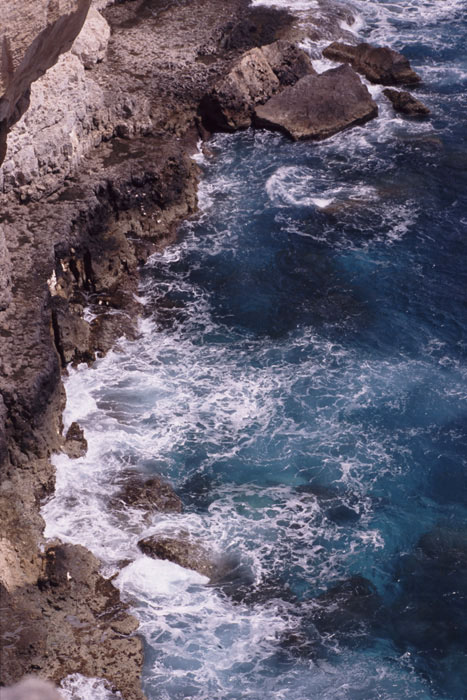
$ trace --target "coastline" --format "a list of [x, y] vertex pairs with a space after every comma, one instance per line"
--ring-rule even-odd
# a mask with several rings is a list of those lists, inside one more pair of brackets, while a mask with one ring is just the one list
[[[72, 672], [106, 679], [113, 690], [120, 690], [127, 700], [142, 698], [140, 675], [143, 660], [142, 641], [134, 634], [138, 624], [120, 601], [117, 589], [99, 575], [99, 562], [84, 547], [44, 541], [40, 506], [54, 491], [54, 469], [50, 460], [52, 454], [67, 448], [61, 417], [65, 402], [62, 378], [68, 363], [92, 362], [96, 354], [105, 354], [123, 332], [130, 338], [135, 332], [134, 319], [138, 314], [138, 269], [152, 252], [173, 240], [179, 223], [196, 212], [197, 167], [190, 158], [200, 137], [208, 138], [197, 117], [198, 101], [241, 52], [272, 40], [293, 18], [284, 11], [250, 9], [244, 0], [225, 6], [213, 0], [152, 11], [144, 1], [113, 5], [103, 12], [112, 30], [105, 60], [82, 68], [70, 54], [61, 57], [56, 88], [66, 89], [67, 70], [75, 70], [72, 80], [92, 78], [98, 103], [89, 105], [82, 132], [86, 147], [67, 157], [67, 145], [50, 156], [50, 141], [44, 164], [18, 160], [2, 180], [2, 271], [7, 277], [6, 303], [0, 313], [2, 326], [1, 481], [2, 520], [1, 567], [3, 682], [8, 685], [31, 673], [58, 683]], [[147, 53], [148, 32], [154, 45], [164, 37], [171, 37], [171, 45]], [[12, 140], [20, 129], [28, 142], [28, 111], [9, 136]], [[51, 71], [35, 87], [47, 95]], [[183, 15], [195, 11], [199, 12], [195, 25], [183, 22]], [[258, 33], [244, 31], [254, 13]], [[93, 310], [91, 324], [84, 318], [87, 306]], [[141, 64], [130, 66], [136, 50]], [[45, 108], [53, 111], [56, 93]], [[18, 162], [26, 170], [17, 176]]]

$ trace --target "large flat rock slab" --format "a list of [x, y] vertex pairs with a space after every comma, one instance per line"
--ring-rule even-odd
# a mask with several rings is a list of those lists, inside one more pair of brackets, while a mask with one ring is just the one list
[[344, 129], [361, 124], [377, 116], [378, 108], [368, 90], [351, 67], [346, 64], [318, 75], [309, 75], [304, 77], [293, 86], [286, 88], [279, 94], [274, 96], [263, 105], [255, 109], [255, 122], [256, 126], [282, 131], [295, 140], [311, 139], [318, 140], [325, 139]]

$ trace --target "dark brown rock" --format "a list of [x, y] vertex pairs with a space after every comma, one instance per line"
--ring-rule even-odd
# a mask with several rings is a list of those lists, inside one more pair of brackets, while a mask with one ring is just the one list
[[163, 537], [156, 535], [148, 537], [138, 542], [138, 546], [144, 554], [153, 558], [168, 560], [185, 568], [191, 569], [211, 579], [215, 571], [215, 566], [209, 553], [203, 546], [193, 540], [187, 535], [180, 534], [178, 537]]
[[132, 507], [143, 508], [151, 512], [155, 511], [168, 512], [182, 512], [182, 503], [180, 499], [169, 484], [157, 476], [146, 479], [139, 475], [135, 474], [128, 477], [123, 486], [115, 498], [115, 502], [119, 502]]
[[[47, 548], [44, 556], [43, 569], [37, 584], [25, 585], [9, 591], [1, 587], [2, 624], [0, 634], [2, 661], [2, 682], [9, 684], [26, 674], [35, 673], [57, 683], [65, 676], [74, 673], [107, 679], [114, 690], [119, 690], [126, 700], [144, 700], [139, 675], [143, 656], [141, 639], [131, 636], [139, 624], [127, 611], [127, 606], [120, 601], [118, 590], [99, 574], [99, 561], [81, 546], [58, 544]], [[15, 630], [15, 638], [12, 644], [11, 630]]]
[[352, 69], [347, 64], [318, 75], [309, 75], [298, 81], [294, 86], [286, 88], [279, 94], [273, 97], [265, 104], [256, 108], [255, 115], [255, 124], [258, 126], [282, 131], [295, 140], [310, 139], [324, 139], [346, 128], [364, 123], [377, 115], [378, 109], [369, 92]]
[[86, 454], [88, 445], [84, 436], [84, 432], [77, 422], [73, 422], [70, 426], [66, 434], [63, 450], [70, 458], [78, 458], [83, 456]]
[[387, 47], [375, 47], [365, 43], [354, 46], [338, 42], [334, 42], [323, 51], [323, 56], [332, 60], [351, 64], [356, 71], [364, 75], [372, 82], [386, 85], [413, 84], [420, 82], [420, 77], [411, 67], [408, 59], [401, 54]]
[[294, 85], [298, 80], [306, 75], [316, 73], [307, 54], [291, 42], [284, 40], [279, 40], [271, 44], [261, 47], [262, 52], [282, 86]]
[[429, 108], [406, 91], [399, 91], [387, 88], [388, 89], [383, 90], [384, 95], [390, 100], [395, 110], [409, 116], [415, 117], [422, 116], [427, 116], [430, 112]]

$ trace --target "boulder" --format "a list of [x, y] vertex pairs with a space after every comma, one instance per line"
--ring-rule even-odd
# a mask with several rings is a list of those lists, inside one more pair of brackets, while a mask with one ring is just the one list
[[266, 104], [257, 107], [255, 111], [255, 122], [257, 126], [283, 131], [295, 140], [310, 139], [321, 140], [347, 128], [364, 123], [378, 115], [378, 108], [367, 89], [350, 66], [343, 65], [318, 75], [307, 75], [294, 85], [286, 88], [278, 95], [273, 96]]
[[74, 42], [71, 50], [81, 61], [86, 69], [90, 69], [97, 63], [102, 61], [105, 57], [110, 36], [110, 26], [104, 17], [92, 6], [89, 11], [84, 25]]
[[429, 108], [406, 91], [398, 91], [387, 87], [383, 92], [386, 97], [390, 100], [394, 108], [394, 110], [402, 113], [408, 116], [415, 116], [413, 117], [424, 116], [430, 114]]
[[351, 64], [356, 71], [362, 74], [372, 82], [386, 85], [403, 84], [414, 84], [420, 82], [420, 77], [411, 67], [408, 59], [401, 54], [387, 47], [375, 47], [365, 43], [354, 46], [338, 42], [334, 42], [323, 51], [323, 56], [332, 60]]
[[214, 564], [210, 555], [204, 547], [190, 538], [188, 534], [182, 534], [177, 537], [166, 537], [155, 535], [143, 539], [138, 542], [138, 546], [143, 553], [153, 558], [167, 560], [177, 564], [185, 568], [191, 569], [209, 578], [213, 576], [215, 569]]
[[204, 97], [200, 104], [200, 109], [203, 120], [207, 128], [211, 130], [233, 131], [248, 128], [251, 124], [254, 106], [265, 101], [279, 89], [280, 82], [260, 49], [256, 48], [245, 53], [236, 63], [228, 75], [218, 83], [209, 94]]
[[182, 512], [182, 504], [180, 499], [169, 484], [157, 476], [146, 479], [136, 473], [129, 476], [116, 496], [116, 501], [132, 507], [140, 508], [144, 508], [150, 511], [173, 512]]
[[84, 436], [84, 432], [77, 422], [73, 422], [70, 426], [66, 434], [63, 450], [70, 458], [78, 458], [83, 456], [86, 454], [88, 445]]
[[298, 80], [307, 75], [316, 73], [307, 54], [301, 49], [291, 42], [284, 40], [279, 40], [271, 44], [261, 47], [262, 52], [282, 86], [294, 85]]

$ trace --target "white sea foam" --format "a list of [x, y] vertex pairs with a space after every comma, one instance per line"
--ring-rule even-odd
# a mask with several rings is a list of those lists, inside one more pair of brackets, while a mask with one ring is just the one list
[[69, 676], [62, 681], [60, 685], [60, 693], [64, 700], [122, 700], [122, 696], [120, 692], [112, 692], [109, 687], [108, 683], [102, 679], [90, 678], [77, 673]]

